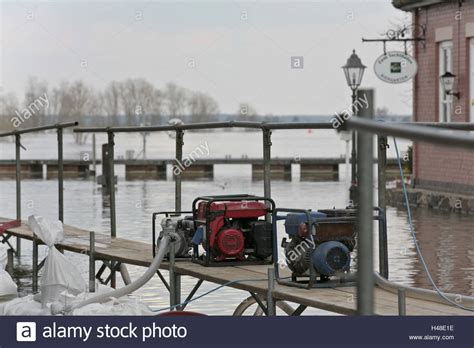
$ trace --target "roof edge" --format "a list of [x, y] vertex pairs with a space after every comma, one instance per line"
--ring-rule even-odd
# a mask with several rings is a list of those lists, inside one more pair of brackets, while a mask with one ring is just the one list
[[440, 0], [392, 0], [392, 5], [396, 8], [405, 11], [411, 11], [418, 8], [429, 6], [441, 3], [446, 1]]

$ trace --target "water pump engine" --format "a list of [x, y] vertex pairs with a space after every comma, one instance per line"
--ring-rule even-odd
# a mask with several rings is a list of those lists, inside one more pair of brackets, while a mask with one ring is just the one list
[[[277, 220], [284, 220], [285, 230], [287, 236], [283, 239], [281, 244], [284, 260], [278, 260], [278, 253], [274, 253], [274, 258], [277, 281], [282, 284], [306, 288], [317, 287], [330, 287], [348, 285], [354, 278], [350, 273], [351, 254], [356, 246], [356, 209], [333, 209], [313, 211], [307, 210], [277, 208], [272, 216], [274, 236], [277, 236]], [[375, 207], [373, 220], [378, 220], [380, 228], [386, 229], [386, 222], [384, 210]], [[283, 280], [279, 274], [281, 267], [287, 265], [291, 273], [291, 280]]]
[[[239, 264], [263, 264], [272, 262], [272, 224], [266, 221], [266, 217], [274, 210], [274, 204], [271, 199], [247, 195], [233, 195], [231, 196], [212, 196], [196, 198], [193, 204], [193, 214], [195, 226], [195, 232], [192, 242], [194, 246], [193, 260], [205, 266]], [[200, 253], [199, 249], [200, 245], [204, 249], [204, 253]]]
[[320, 212], [312, 212], [309, 214], [311, 221], [319, 221], [314, 231], [310, 232], [310, 227], [307, 223], [307, 213], [292, 213], [287, 215], [285, 221], [285, 230], [291, 240], [284, 238], [282, 245], [288, 266], [292, 271], [294, 277], [304, 276], [309, 274], [310, 266], [323, 280], [338, 273], [348, 272], [350, 265], [350, 252], [354, 249], [355, 243], [355, 230], [353, 222], [331, 221], [331, 225], [323, 222], [328, 218], [327, 214]]
[[[194, 221], [192, 215], [180, 215], [183, 214], [190, 214], [190, 212], [161, 212], [153, 214], [153, 256], [157, 246], [159, 246], [163, 235], [168, 234], [171, 236], [174, 249], [174, 254], [176, 258], [191, 258], [192, 254], [192, 245], [191, 241], [195, 232], [194, 225]], [[156, 217], [163, 214], [165, 217], [161, 219], [161, 230], [157, 239], [156, 234]], [[169, 252], [164, 256], [169, 257]]]

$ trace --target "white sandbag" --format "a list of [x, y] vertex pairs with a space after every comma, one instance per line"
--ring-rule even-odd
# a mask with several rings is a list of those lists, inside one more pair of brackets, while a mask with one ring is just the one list
[[8, 253], [8, 247], [6, 245], [2, 244], [0, 244], [0, 265], [1, 263], [4, 267], [7, 263]]
[[66, 291], [74, 295], [84, 292], [86, 289], [86, 284], [79, 270], [60, 252], [56, 248], [54, 244], [61, 242], [64, 237], [62, 222], [58, 221], [51, 222], [40, 216], [31, 215], [28, 220], [28, 224], [33, 231], [49, 248], [49, 252], [45, 262], [40, 282], [41, 301], [44, 307], [49, 303], [57, 301], [59, 295], [64, 291]]
[[17, 286], [11, 277], [9, 273], [5, 271], [5, 266], [7, 262], [7, 252], [8, 248], [4, 245], [0, 245], [0, 301], [10, 300], [11, 299], [17, 297]]
[[103, 303], [93, 303], [77, 309], [73, 310], [70, 314], [71, 315], [128, 315], [151, 316], [156, 314], [148, 308], [145, 304], [138, 302], [123, 297], [119, 299], [111, 299], [111, 301]]
[[[70, 294], [66, 292], [61, 293], [56, 302], [50, 303], [45, 306], [35, 300], [35, 295], [30, 295], [14, 299], [8, 302], [0, 303], [0, 316], [5, 315], [51, 315], [51, 308], [54, 306], [62, 306], [66, 303], [70, 303], [76, 301], [82, 301], [88, 298], [95, 296], [99, 293], [106, 293], [110, 292], [110, 288], [104, 287], [101, 285], [96, 293], [82, 293], [76, 296]], [[111, 298], [110, 301], [103, 303], [93, 303], [77, 309], [67, 315], [139, 315], [141, 316], [156, 315], [156, 313], [150, 310], [146, 304], [137, 300], [136, 298], [124, 297], [118, 299]]]
[[19, 315], [17, 316], [30, 315], [49, 315], [50, 313], [49, 308], [42, 308], [42, 304], [34, 300], [34, 295], [28, 295], [28, 296], [16, 298], [8, 302], [2, 303], [0, 305], [0, 316]]

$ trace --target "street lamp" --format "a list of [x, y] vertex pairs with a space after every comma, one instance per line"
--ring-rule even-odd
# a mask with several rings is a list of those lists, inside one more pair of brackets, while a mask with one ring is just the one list
[[[344, 72], [348, 86], [352, 89], [352, 106], [353, 116], [357, 116], [357, 109], [355, 106], [357, 95], [357, 90], [361, 83], [366, 66], [362, 64], [360, 59], [353, 49], [353, 52], [348, 59], [346, 63], [342, 68]], [[354, 205], [357, 180], [356, 165], [356, 136], [354, 131], [352, 134], [352, 142], [351, 165], [351, 180], [350, 195], [349, 195], [352, 205]]]
[[457, 97], [458, 100], [460, 97], [460, 92], [453, 92], [454, 88], [455, 81], [456, 75], [452, 74], [452, 73], [448, 71], [439, 77], [444, 91], [446, 95], [453, 95]]

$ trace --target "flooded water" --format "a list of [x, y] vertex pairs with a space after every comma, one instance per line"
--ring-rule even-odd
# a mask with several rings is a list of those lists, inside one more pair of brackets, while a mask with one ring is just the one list
[[[474, 217], [416, 209], [413, 211], [415, 227], [421, 248], [434, 279], [441, 289], [455, 293], [474, 295], [474, 239], [473, 228]], [[117, 235], [122, 237], [151, 243], [151, 214], [156, 211], [174, 209], [174, 181], [124, 181], [124, 167], [117, 166], [116, 173], [119, 177], [116, 196], [117, 204]], [[280, 207], [321, 209], [346, 206], [345, 169], [341, 166], [339, 182], [300, 182], [298, 168], [293, 168], [293, 181], [273, 181], [272, 186], [272, 197]], [[417, 257], [409, 231], [406, 211], [393, 208], [388, 208], [388, 228], [390, 279], [408, 285], [431, 288], [426, 276]], [[109, 211], [102, 192], [92, 179], [78, 179], [65, 181], [65, 223], [98, 232], [109, 233]], [[345, 153], [345, 145], [333, 131], [279, 131], [273, 134], [272, 157], [339, 157]], [[263, 195], [263, 183], [251, 181], [251, 169], [249, 165], [218, 165], [215, 170], [214, 181], [183, 181], [183, 208], [189, 207], [197, 195], [244, 193]], [[236, 158], [243, 156], [258, 157], [262, 154], [261, 134], [250, 132], [185, 133], [184, 155], [204, 141], [209, 144], [210, 158], [229, 156]], [[53, 180], [24, 180], [22, 186], [22, 210], [24, 218], [32, 214], [39, 214], [51, 218], [57, 218], [57, 182]], [[225, 288], [190, 304], [187, 309], [213, 314], [232, 314], [234, 307], [249, 295], [241, 291]], [[25, 135], [22, 140], [27, 150], [22, 152], [22, 158], [56, 158], [55, 134], [37, 135]], [[157, 309], [168, 306], [169, 298], [165, 288], [156, 277], [135, 294], [153, 308]], [[147, 158], [171, 158], [174, 154], [174, 141], [166, 134], [153, 134], [147, 137]], [[15, 184], [13, 180], [0, 180], [0, 216], [15, 217]], [[23, 241], [23, 254], [16, 277], [24, 294], [31, 290], [31, 243]], [[134, 150], [137, 155], [141, 150], [142, 139], [139, 135], [121, 134], [116, 137], [116, 157], [124, 156], [126, 150]], [[65, 137], [65, 158], [79, 159], [81, 151], [91, 151], [90, 136], [85, 145], [77, 146], [69, 133]], [[12, 143], [1, 142], [0, 159], [14, 159], [14, 147]], [[67, 256], [76, 261], [87, 280], [87, 257], [66, 252]], [[183, 283], [183, 298], [189, 292], [196, 280], [184, 276]], [[136, 279], [145, 269], [138, 267], [129, 267], [132, 279]], [[198, 293], [214, 288], [216, 284], [204, 283]], [[97, 149], [105, 141], [105, 137], [98, 136]], [[399, 142], [401, 149], [405, 150], [410, 143]], [[40, 246], [40, 256], [45, 257], [46, 249]], [[394, 157], [392, 145], [388, 157]], [[308, 311], [312, 314], [321, 313], [317, 311]]]

